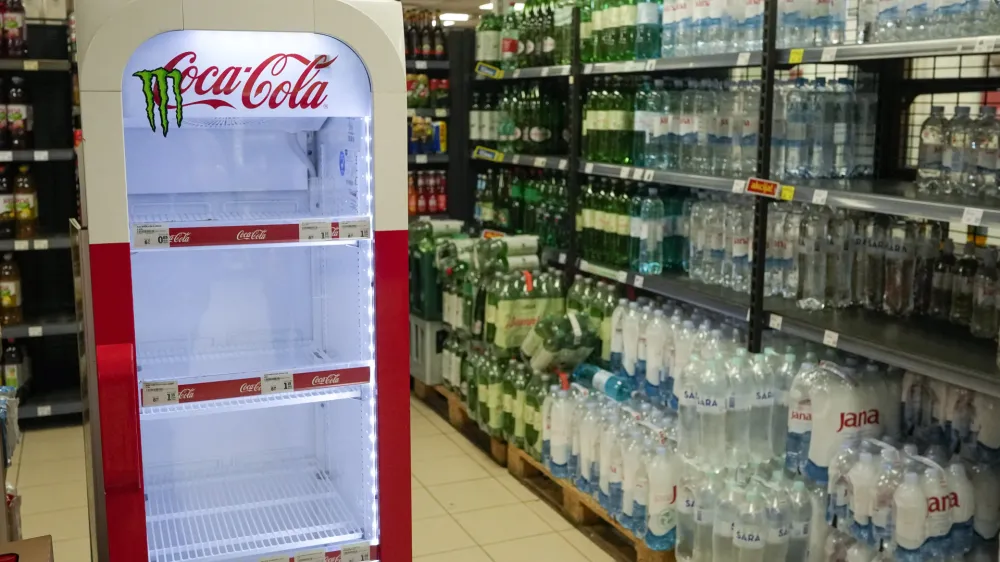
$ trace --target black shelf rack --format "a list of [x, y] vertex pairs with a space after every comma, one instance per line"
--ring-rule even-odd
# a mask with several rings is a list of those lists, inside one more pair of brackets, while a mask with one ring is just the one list
[[[574, 9], [572, 63], [562, 66], [525, 68], [500, 72], [471, 63], [466, 67], [466, 91], [487, 80], [545, 79], [569, 81], [570, 154], [543, 157], [503, 153], [490, 147], [472, 147], [471, 160], [507, 165], [566, 169], [571, 222], [575, 218], [583, 181], [589, 176], [602, 176], [726, 193], [744, 193], [753, 204], [753, 255], [766, 255], [768, 208], [780, 200], [946, 222], [953, 228], [1000, 227], [1000, 201], [917, 198], [912, 171], [903, 166], [905, 110], [917, 95], [928, 93], [977, 92], [1000, 89], [1000, 77], [915, 79], [907, 76], [907, 65], [913, 58], [1000, 53], [1000, 35], [920, 41], [780, 49], [776, 48], [777, 0], [765, 0], [762, 51], [637, 61], [582, 63], [579, 50], [579, 9]], [[776, 76], [798, 64], [853, 64], [877, 76], [878, 121], [875, 143], [875, 180], [848, 181], [821, 180], [777, 183], [774, 198], [747, 192], [748, 179], [703, 176], [586, 161], [581, 158], [579, 141], [584, 100], [583, 89], [591, 75], [681, 73], [694, 70], [699, 76], [737, 68], [759, 68], [761, 82], [756, 179], [769, 179]], [[797, 308], [794, 301], [764, 298], [764, 260], [754, 260], [749, 295], [702, 284], [678, 274], [649, 276], [604, 267], [579, 259], [581, 240], [574, 238], [568, 248], [543, 250], [542, 262], [563, 267], [569, 279], [578, 271], [610, 279], [633, 288], [683, 301], [749, 323], [747, 346], [751, 352], [760, 352], [764, 330], [778, 330], [813, 342], [830, 346], [1000, 398], [1000, 369], [996, 366], [997, 343], [973, 340], [963, 329], [936, 324], [921, 318], [899, 318], [853, 309], [812, 312]], [[472, 190], [467, 188], [468, 207], [450, 213], [456, 218], [472, 220]], [[475, 185], [471, 174], [463, 184]]]

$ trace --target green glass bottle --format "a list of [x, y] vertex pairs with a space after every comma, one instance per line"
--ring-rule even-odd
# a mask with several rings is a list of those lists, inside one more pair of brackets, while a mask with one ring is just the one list
[[525, 418], [526, 422], [525, 433], [526, 451], [537, 461], [541, 462], [542, 458], [543, 421], [541, 413], [544, 401], [551, 379], [549, 374], [535, 370], [526, 389], [525, 406], [526, 413]]
[[[581, 59], [583, 63], [588, 63], [593, 62], [594, 47], [593, 42], [593, 17], [592, 12], [593, 0], [577, 0], [577, 4], [580, 14], [580, 49]], [[562, 62], [559, 64], [568, 64], [568, 60], [572, 57], [567, 52], [567, 62]]]
[[518, 17], [520, 26], [519, 31], [519, 42], [517, 58], [518, 66], [522, 68], [534, 66], [534, 61], [536, 46], [536, 18], [537, 0], [526, 0], [524, 4], [524, 8]]
[[555, 0], [548, 0], [543, 3], [539, 37], [541, 38], [541, 56], [539, 62], [541, 66], [549, 66], [556, 64], [557, 50], [557, 37], [555, 25], [555, 20], [556, 4]]
[[526, 444], [525, 440], [526, 436], [527, 416], [526, 410], [527, 394], [527, 389], [530, 379], [530, 370], [524, 365], [518, 362], [514, 362], [515, 367], [513, 384], [514, 388], [514, 398], [512, 408], [512, 413], [514, 421], [513, 438], [513, 442], [516, 447], [525, 451]]
[[615, 215], [617, 237], [614, 252], [614, 256], [613, 265], [620, 269], [628, 269], [629, 263], [630, 219], [630, 190], [632, 189], [631, 182], [623, 182], [615, 193], [614, 211]]
[[620, 14], [619, 7], [622, 0], [605, 0], [603, 4], [602, 31], [600, 39], [599, 52], [600, 57], [599, 61], [604, 62], [617, 60], [616, 59], [618, 27], [620, 26]]
[[563, 65], [570, 64], [572, 56], [572, 11], [574, 4], [573, 0], [557, 0], [553, 13], [554, 43], [554, 52], [553, 60], [554, 64]]
[[484, 314], [484, 329], [485, 341], [492, 343], [496, 337], [497, 328], [496, 324], [497, 312], [497, 307], [499, 302], [501, 287], [499, 273], [491, 273], [488, 278], [485, 294], [486, 304]]
[[595, 110], [591, 125], [593, 129], [590, 133], [590, 159], [599, 162], [611, 162], [609, 152], [608, 140], [609, 128], [610, 79], [605, 78], [595, 81], [595, 89], [593, 93], [595, 97], [594, 106]]
[[502, 402], [503, 418], [502, 429], [504, 439], [508, 442], [512, 442], [514, 438], [515, 427], [514, 404], [516, 397], [515, 380], [518, 367], [518, 362], [514, 359], [510, 359], [503, 367], [501, 371], [502, 381]]
[[580, 223], [581, 239], [581, 256], [587, 260], [593, 260], [596, 220], [594, 204], [594, 177], [587, 177], [588, 183], [583, 186], [579, 204], [580, 212], [578, 219]]
[[618, 25], [615, 40], [616, 42], [614, 51], [616, 60], [622, 61], [627, 60], [634, 60], [635, 53], [634, 49], [636, 33], [637, 11], [636, 0], [620, 0], [618, 11]]
[[497, 300], [496, 318], [495, 322], [496, 326], [495, 337], [490, 341], [497, 347], [503, 349], [510, 347], [510, 330], [514, 317], [514, 311], [513, 276], [505, 274], [498, 274], [499, 284], [499, 292]]
[[[514, 8], [514, 2], [507, 2], [506, 10], [503, 15], [501, 27], [501, 67], [505, 72], [514, 70], [518, 67], [520, 47], [520, 27], [521, 23], [517, 14]], [[496, 0], [501, 3], [504, 0]]]
[[537, 235], [537, 216], [536, 201], [538, 197], [538, 193], [537, 174], [529, 172], [524, 176], [523, 187], [523, 231], [527, 234], [533, 234]]
[[639, 257], [639, 249], [641, 237], [641, 228], [642, 224], [641, 211], [642, 203], [643, 199], [642, 195], [646, 189], [644, 184], [639, 184], [638, 188], [634, 190], [629, 201], [629, 241], [628, 250], [629, 268], [633, 271], [638, 271]]
[[488, 432], [490, 423], [490, 405], [489, 401], [490, 393], [490, 367], [492, 363], [492, 356], [487, 349], [485, 355], [478, 361], [476, 370], [477, 392], [477, 420], [482, 430]]
[[499, 439], [503, 438], [504, 419], [503, 396], [504, 370], [501, 366], [503, 362], [500, 358], [494, 357], [490, 363], [488, 369], [488, 396], [487, 400], [488, 416], [488, 431], [491, 436]]
[[611, 242], [615, 233], [611, 206], [612, 196], [610, 179], [601, 177], [598, 184], [598, 191], [595, 198], [597, 224], [597, 235], [594, 259], [598, 262], [604, 264], [610, 263], [613, 246]]
[[462, 364], [462, 384], [464, 388], [463, 397], [463, 401], [469, 416], [473, 421], [478, 421], [478, 383], [476, 379], [476, 367], [480, 354], [474, 352], [471, 347], [470, 350]]

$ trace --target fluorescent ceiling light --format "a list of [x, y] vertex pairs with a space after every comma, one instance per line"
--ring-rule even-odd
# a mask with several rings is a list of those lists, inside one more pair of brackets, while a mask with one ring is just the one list
[[493, 8], [493, 4], [491, 3], [487, 3], [479, 6], [480, 11], [481, 10], [492, 10]]
[[462, 13], [442, 13], [439, 18], [442, 21], [460, 21], [464, 22], [469, 20], [469, 15]]
[[446, 27], [451, 26], [452, 26], [456, 23], [453, 21], [447, 20], [442, 22], [442, 25]]

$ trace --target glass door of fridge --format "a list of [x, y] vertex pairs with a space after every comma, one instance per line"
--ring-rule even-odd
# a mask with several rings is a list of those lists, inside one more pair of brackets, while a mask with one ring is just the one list
[[161, 562], [281, 559], [318, 557], [359, 541], [377, 541], [374, 403], [371, 141], [372, 94], [365, 66], [350, 48], [332, 37], [302, 33], [179, 31], [158, 35], [140, 46], [128, 63], [122, 84], [128, 210], [131, 228], [131, 264], [149, 561]]

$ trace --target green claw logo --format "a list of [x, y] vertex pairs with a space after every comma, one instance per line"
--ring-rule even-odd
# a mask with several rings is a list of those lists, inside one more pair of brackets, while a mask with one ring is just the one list
[[180, 70], [174, 69], [168, 70], [162, 67], [154, 70], [144, 70], [136, 71], [133, 75], [141, 80], [146, 106], [146, 113], [152, 131], [156, 132], [156, 113], [153, 109], [158, 109], [159, 117], [161, 124], [163, 137], [167, 137], [169, 127], [168, 106], [167, 100], [169, 99], [167, 81], [172, 81], [171, 87], [174, 96], [176, 109], [175, 115], [177, 127], [181, 126], [183, 119], [183, 106], [181, 86], [182, 75]]

